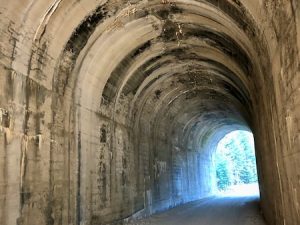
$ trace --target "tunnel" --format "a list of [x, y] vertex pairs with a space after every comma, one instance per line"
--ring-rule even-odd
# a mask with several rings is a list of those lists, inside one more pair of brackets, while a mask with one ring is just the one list
[[212, 159], [218, 143], [225, 135], [236, 130], [250, 131], [254, 135], [260, 193], [260, 205], [263, 216], [269, 225], [296, 225], [300, 224], [300, 45], [300, 0], [72, 0], [10, 0], [0, 0], [0, 167], [0, 225], [98, 225], [122, 223], [126, 218], [145, 217], [187, 203], [214, 195], [216, 188], [215, 166]]

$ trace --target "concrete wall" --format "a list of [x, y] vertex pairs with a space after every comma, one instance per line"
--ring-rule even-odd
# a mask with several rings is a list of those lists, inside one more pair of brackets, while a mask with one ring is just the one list
[[212, 153], [218, 141], [227, 133], [236, 129], [252, 130], [255, 136], [263, 212], [270, 224], [296, 225], [300, 223], [299, 147], [300, 143], [299, 104], [300, 76], [300, 10], [299, 1], [270, 0], [258, 1], [239, 0], [229, 1], [155, 0], [151, 1], [93, 0], [0, 1], [0, 224], [14, 225], [104, 224], [110, 222], [117, 222], [133, 215], [144, 216], [182, 203], [211, 195], [215, 187], [213, 172]]

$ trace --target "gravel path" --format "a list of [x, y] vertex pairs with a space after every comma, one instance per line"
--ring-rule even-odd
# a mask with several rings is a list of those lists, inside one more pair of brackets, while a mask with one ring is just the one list
[[142, 220], [130, 223], [130, 225], [266, 225], [259, 211], [259, 201], [258, 197], [251, 197], [218, 197], [202, 200], [197, 201], [180, 206], [159, 214], [154, 215], [149, 218]]

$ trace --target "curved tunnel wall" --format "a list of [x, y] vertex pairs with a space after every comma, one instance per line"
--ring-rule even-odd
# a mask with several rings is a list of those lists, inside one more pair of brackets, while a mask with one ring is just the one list
[[0, 218], [1, 224], [95, 224], [118, 221], [133, 215], [144, 216], [179, 204], [211, 195], [214, 189], [212, 154], [218, 142], [225, 134], [237, 129], [252, 130], [255, 136], [259, 174], [264, 215], [271, 224], [297, 224], [299, 220], [299, 183], [298, 179], [299, 113], [298, 105], [299, 93], [299, 9], [297, 1], [168, 1], [69, 1], [57, 0], [53, 1], [15, 1], [4, 3], [1, 9], [1, 72], [1, 131], [0, 142], [3, 147], [1, 154], [1, 203]]

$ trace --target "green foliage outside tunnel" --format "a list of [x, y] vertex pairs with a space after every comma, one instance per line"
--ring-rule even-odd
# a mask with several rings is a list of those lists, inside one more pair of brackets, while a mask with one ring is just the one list
[[216, 167], [217, 186], [220, 191], [226, 190], [232, 186], [236, 185], [257, 183], [257, 174], [255, 154], [253, 137], [252, 133], [245, 131], [234, 131], [225, 136], [219, 143], [217, 149], [215, 157]]

